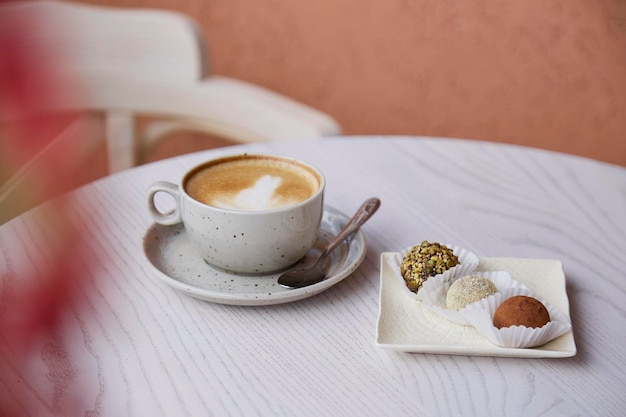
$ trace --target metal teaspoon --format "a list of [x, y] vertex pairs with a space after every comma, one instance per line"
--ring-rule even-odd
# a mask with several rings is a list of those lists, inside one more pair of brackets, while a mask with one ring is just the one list
[[282, 286], [288, 288], [299, 288], [311, 285], [323, 281], [326, 277], [326, 273], [322, 267], [324, 259], [342, 242], [353, 234], [376, 212], [380, 205], [380, 200], [377, 198], [370, 198], [364, 202], [354, 215], [336, 236], [330, 242], [313, 265], [308, 267], [291, 270], [284, 273], [278, 278], [278, 283]]

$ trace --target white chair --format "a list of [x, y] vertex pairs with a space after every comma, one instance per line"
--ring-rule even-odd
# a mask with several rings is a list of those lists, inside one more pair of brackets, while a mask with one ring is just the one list
[[[28, 117], [33, 113], [41, 112], [87, 110], [103, 113], [105, 123], [109, 168], [111, 173], [137, 165], [154, 146], [171, 132], [184, 129], [212, 134], [237, 142], [308, 139], [341, 133], [339, 125], [328, 115], [281, 95], [249, 83], [224, 77], [211, 76], [205, 43], [197, 26], [190, 18], [174, 12], [145, 9], [122, 9], [53, 1], [27, 1], [0, 4], [0, 37], [9, 35], [16, 28], [28, 28], [28, 58], [38, 63], [61, 85], [70, 85], [72, 90], [52, 100], [41, 103], [39, 107], [26, 109], [0, 108], [0, 122]], [[136, 119], [139, 114], [158, 118], [137, 132]]]

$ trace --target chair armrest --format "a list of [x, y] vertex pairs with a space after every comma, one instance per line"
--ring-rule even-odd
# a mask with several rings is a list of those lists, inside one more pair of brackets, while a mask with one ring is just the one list
[[[340, 127], [330, 116], [283, 96], [243, 82], [222, 78], [209, 78], [201, 82], [172, 82], [134, 79], [128, 80], [112, 79], [95, 75], [81, 84], [81, 95], [61, 95], [40, 111], [90, 110], [104, 112], [107, 122], [109, 153], [110, 158], [121, 150], [127, 150], [132, 154], [112, 166], [112, 172], [132, 166], [132, 161], [136, 160], [136, 152], [144, 156], [168, 133], [174, 130], [193, 130], [217, 135], [238, 142], [248, 142], [307, 139], [340, 134]], [[121, 135], [125, 129], [129, 131], [134, 127], [125, 121], [134, 119], [137, 115], [146, 115], [167, 121], [148, 126], [147, 133], [137, 135], [137, 143], [131, 142], [132, 132]]]
[[336, 135], [342, 133], [338, 123], [331, 117], [315, 109], [264, 88], [245, 82], [224, 77], [215, 76], [204, 80], [195, 86], [198, 95], [205, 97], [207, 103], [215, 104], [220, 110], [214, 112], [214, 106], [204, 106], [195, 113], [202, 116], [184, 117], [178, 116], [165, 121], [154, 121], [146, 127], [142, 135], [142, 146], [149, 149], [168, 135], [177, 131], [190, 130], [218, 135], [242, 143], [265, 141], [297, 140]]

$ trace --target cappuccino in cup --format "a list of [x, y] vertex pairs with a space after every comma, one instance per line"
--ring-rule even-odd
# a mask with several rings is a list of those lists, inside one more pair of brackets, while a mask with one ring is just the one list
[[268, 156], [244, 156], [233, 157], [204, 165], [189, 174], [183, 187], [187, 193], [196, 200], [208, 205], [219, 208], [232, 210], [253, 211], [273, 210], [298, 204], [310, 198], [318, 191], [321, 184], [321, 179], [313, 169], [296, 161]]
[[[164, 181], [155, 182], [149, 189], [147, 195], [149, 211], [156, 222], [165, 225], [183, 223], [186, 234], [198, 253], [207, 263], [229, 272], [243, 274], [268, 274], [286, 269], [299, 261], [316, 242], [323, 214], [323, 202], [325, 179], [319, 170], [303, 162], [289, 158], [270, 155], [251, 155], [245, 154], [216, 159], [202, 164], [188, 171], [179, 185]], [[160, 192], [170, 194], [177, 203], [172, 211], [164, 214], [155, 205], [155, 195]]]

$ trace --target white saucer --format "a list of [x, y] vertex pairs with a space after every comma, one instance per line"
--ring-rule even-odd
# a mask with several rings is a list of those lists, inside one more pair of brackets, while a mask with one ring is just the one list
[[[165, 226], [154, 224], [148, 230], [144, 238], [144, 252], [157, 277], [178, 291], [199, 299], [223, 304], [255, 306], [277, 304], [295, 301], [315, 295], [329, 288], [350, 275], [360, 264], [365, 256], [366, 246], [363, 234], [360, 230], [350, 239], [343, 242], [326, 259], [328, 266], [328, 277], [324, 281], [307, 287], [292, 289], [283, 288], [276, 282], [281, 273], [257, 276], [244, 275], [229, 273], [211, 266], [198, 256], [188, 239], [183, 225]], [[305, 256], [298, 266], [311, 263], [328, 243], [349, 220], [347, 216], [333, 208], [326, 206], [324, 212], [319, 235], [314, 247]]]
[[[448, 320], [434, 312], [409, 293], [401, 280], [395, 274], [388, 262], [396, 253], [386, 252], [381, 254], [380, 298], [376, 340], [376, 345], [382, 348], [404, 352], [505, 357], [534, 358], [561, 358], [574, 356], [577, 352], [572, 330], [541, 346], [534, 348], [504, 348], [491, 343], [473, 327], [461, 325]], [[494, 258], [479, 257], [479, 264], [475, 271], [508, 271], [514, 279], [523, 283], [557, 308], [571, 321], [564, 273], [561, 261], [548, 259]]]

